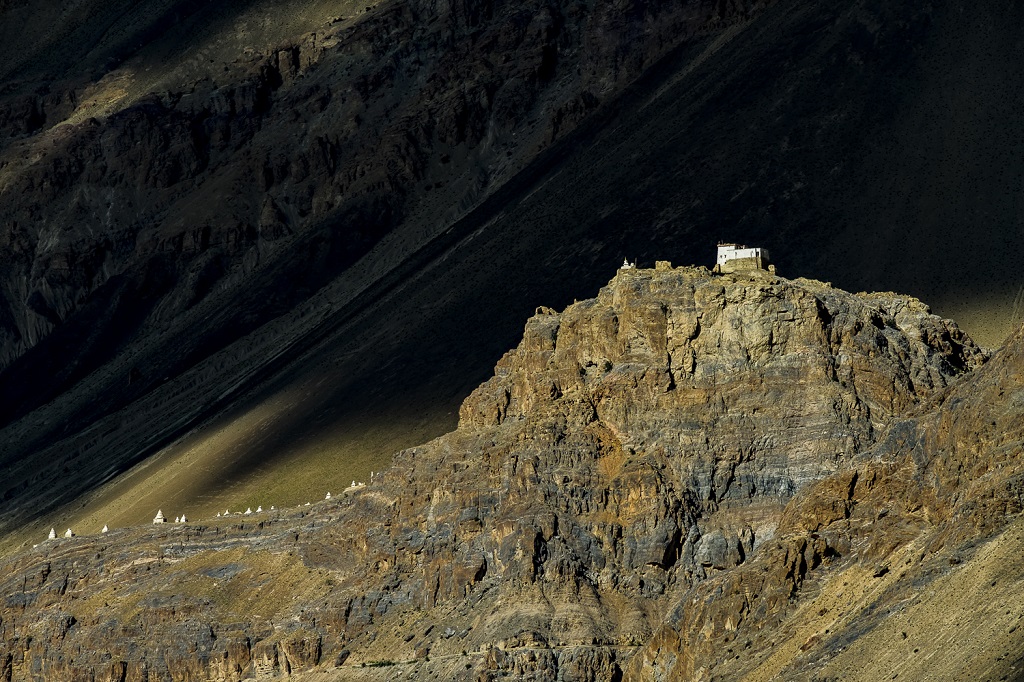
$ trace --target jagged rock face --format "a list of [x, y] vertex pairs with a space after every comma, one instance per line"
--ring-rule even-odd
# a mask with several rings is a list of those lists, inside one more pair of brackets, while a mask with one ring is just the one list
[[737, 603], [749, 581], [730, 577], [758, 571], [760, 610], [749, 622], [781, 617], [808, 570], [851, 551], [838, 533], [790, 541], [796, 518], [822, 526], [849, 516], [856, 480], [848, 471], [890, 423], [984, 361], [984, 356], [953, 323], [931, 316], [920, 302], [895, 295], [852, 295], [813, 281], [788, 281], [761, 271], [714, 277], [705, 269], [622, 270], [596, 299], [575, 303], [560, 314], [543, 308], [527, 324], [522, 343], [499, 362], [494, 376], [466, 399], [457, 431], [396, 456], [395, 465], [368, 485], [298, 513], [278, 514], [255, 523], [222, 522], [189, 529], [142, 529], [48, 545], [12, 560], [2, 623], [7, 669], [14, 679], [64, 680], [94, 673], [98, 679], [239, 679], [337, 667], [345, 678], [375, 674], [359, 664], [400, 661], [415, 674], [437, 673], [448, 679], [619, 679], [644, 644], [681, 641], [677, 621], [663, 615], [680, 600], [709, 585], [730, 585], [701, 610], [685, 611], [710, 628], [734, 629], [747, 611]]
[[[618, 532], [638, 547], [622, 551], [624, 564], [633, 571], [671, 568], [682, 557], [720, 568], [773, 532], [774, 513], [799, 489], [836, 471], [874, 440], [875, 430], [983, 360], [982, 354], [954, 325], [931, 316], [919, 302], [903, 298], [857, 297], [814, 282], [787, 282], [761, 272], [714, 278], [705, 271], [681, 269], [672, 271], [623, 271], [596, 299], [575, 304], [560, 315], [546, 309], [528, 322], [522, 344], [499, 362], [495, 375], [463, 403], [459, 430], [449, 438], [494, 443], [485, 449], [495, 477], [483, 489], [508, 489], [508, 461], [525, 467], [522, 496], [554, 500], [574, 517], [611, 517], [618, 521], [596, 534], [614, 548]], [[703, 537], [694, 520], [718, 512], [739, 517], [725, 546], [721, 534]], [[418, 471], [421, 458], [432, 466], [434, 445], [399, 456], [395, 467]], [[473, 483], [467, 479], [448, 481], [455, 490]], [[667, 506], [645, 509], [644, 499]], [[451, 445], [443, 439], [437, 446], [445, 452]]]
[[920, 446], [912, 454], [925, 483], [942, 503], [937, 512], [950, 519], [950, 531], [954, 539], [964, 539], [986, 534], [1001, 526], [1004, 518], [1020, 514], [1024, 509], [1024, 474], [1021, 455], [1024, 450], [1024, 427], [1018, 415], [1024, 403], [1024, 327], [1011, 337], [990, 363], [967, 384], [957, 387], [945, 395], [935, 410], [920, 420], [916, 434]]

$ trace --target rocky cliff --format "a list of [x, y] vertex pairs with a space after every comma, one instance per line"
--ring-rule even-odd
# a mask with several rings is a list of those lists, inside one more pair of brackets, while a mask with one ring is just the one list
[[[1, 670], [11, 680], [228, 680], [293, 676], [303, 679], [769, 679], [821, 679], [884, 629], [885, 615], [913, 609], [925, 586], [942, 595], [940, 582], [970, 577], [995, 537], [1012, 544], [1012, 519], [1022, 510], [1019, 394], [1024, 339], [1019, 334], [990, 361], [952, 322], [935, 317], [918, 300], [894, 294], [851, 294], [812, 280], [787, 280], [761, 271], [716, 277], [705, 269], [621, 270], [596, 298], [575, 303], [560, 313], [543, 307], [527, 323], [521, 344], [501, 359], [493, 376], [464, 401], [456, 431], [396, 455], [393, 466], [363, 485], [311, 506], [45, 542], [4, 562]], [[930, 679], [946, 679], [936, 663], [947, 648], [965, 665], [1010, 675], [1018, 661], [1001, 650], [1017, 641], [1014, 627], [980, 646], [941, 628], [928, 635], [903, 625]], [[1023, 574], [1004, 566], [990, 576], [1016, 590]], [[1009, 602], [996, 625], [1022, 617], [1020, 602]]]

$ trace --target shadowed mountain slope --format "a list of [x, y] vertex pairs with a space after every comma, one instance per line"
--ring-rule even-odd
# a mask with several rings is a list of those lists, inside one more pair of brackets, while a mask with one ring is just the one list
[[[595, 3], [498, 3], [482, 1], [440, 6], [425, 2], [338, 8], [310, 4], [302, 34], [281, 39], [271, 10], [256, 2], [221, 6], [216, 23], [188, 22], [184, 8], [166, 31], [149, 31], [177, 6], [135, 5], [140, 34], [153, 40], [95, 75], [92, 57], [47, 72], [46, 88], [11, 87], [0, 103], [5, 134], [0, 156], [2, 401], [5, 528], [36, 519], [32, 534], [58, 518], [143, 520], [161, 503], [208, 510], [269, 495], [294, 503], [385, 466], [393, 452], [451, 428], [458, 403], [518, 335], [519, 321], [539, 304], [562, 306], [601, 285], [622, 257], [708, 263], [716, 239], [753, 240], [771, 248], [784, 275], [808, 274], [852, 288], [905, 290], [963, 318], [992, 347], [1009, 331], [1019, 276], [1022, 144], [1019, 3], [997, 8], [945, 2], [632, 3], [622, 8]], [[202, 464], [202, 474], [153, 485], [172, 462]], [[93, 36], [78, 54], [98, 55], [121, 39], [87, 27]], [[201, 59], [179, 56], [208, 38], [216, 49]], [[4, 5], [11, 19], [26, 6]]]

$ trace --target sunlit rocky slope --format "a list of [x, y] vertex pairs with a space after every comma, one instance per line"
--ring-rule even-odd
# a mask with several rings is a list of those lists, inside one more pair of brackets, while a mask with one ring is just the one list
[[781, 278], [760, 270], [724, 276], [663, 264], [657, 269], [621, 270], [597, 296], [558, 311], [542, 307], [527, 321], [521, 342], [498, 362], [493, 375], [464, 400], [455, 431], [397, 454], [393, 465], [368, 483], [309, 506], [160, 526], [145, 525], [47, 542], [9, 558], [3, 566], [2, 669], [10, 679], [67, 680], [414, 679], [717, 679], [1019, 679], [1024, 595], [1021, 399], [1024, 341], [1019, 333], [990, 360], [954, 323], [932, 315], [918, 300], [893, 293], [854, 295], [813, 280]]

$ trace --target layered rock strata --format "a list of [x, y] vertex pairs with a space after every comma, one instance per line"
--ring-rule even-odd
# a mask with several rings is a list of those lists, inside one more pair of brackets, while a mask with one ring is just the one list
[[[960, 330], [913, 299], [893, 294], [853, 295], [810, 280], [787, 280], [761, 271], [716, 277], [703, 269], [622, 270], [596, 298], [575, 303], [562, 312], [541, 308], [527, 323], [522, 342], [498, 363], [494, 376], [464, 400], [457, 431], [397, 455], [393, 467], [364, 486], [311, 507], [253, 517], [231, 517], [170, 528], [139, 528], [46, 543], [6, 561], [0, 661], [9, 680], [233, 680], [305, 674], [309, 679], [394, 679], [395, 675], [460, 679], [703, 679], [725, 664], [722, 647], [747, 631], [764, 635], [790, 615], [806, 584], [819, 575], [883, 558], [964, 504], [953, 504], [864, 548], [866, 499], [916, 490], [905, 509], [922, 516], [912, 499], [947, 499], [964, 485], [947, 477], [948, 464], [926, 477], [899, 477], [918, 465], [928, 469], [929, 438], [956, 438], [957, 427], [940, 428], [936, 436], [916, 437], [915, 412], [944, 424], [943, 410], [957, 402], [949, 385], [982, 365], [986, 358]], [[983, 514], [996, 529], [1009, 507]]]

